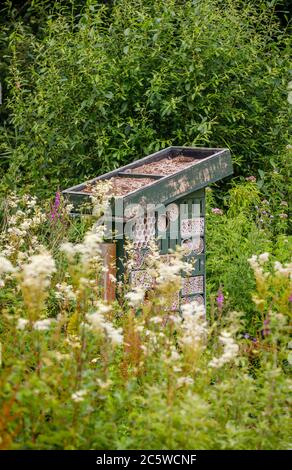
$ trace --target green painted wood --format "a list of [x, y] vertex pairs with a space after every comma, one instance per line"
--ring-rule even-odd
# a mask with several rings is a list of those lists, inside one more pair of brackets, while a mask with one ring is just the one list
[[154, 183], [139, 190], [129, 194], [124, 197], [124, 204], [137, 204], [142, 205], [163, 203], [167, 204], [181, 197], [204, 187], [229, 175], [233, 172], [230, 152], [226, 150], [218, 153], [203, 160], [190, 167], [180, 171], [172, 175], [162, 178]]
[[[208, 149], [184, 147], [170, 147], [168, 148], [113, 171], [84, 183], [67, 189], [63, 191], [64, 196], [74, 203], [74, 211], [78, 212], [83, 200], [89, 200], [89, 194], [81, 191], [89, 184], [93, 184], [97, 181], [107, 179], [113, 176], [117, 176], [129, 169], [135, 168], [142, 164], [161, 159], [167, 156], [171, 158], [181, 154], [201, 160], [191, 167], [181, 170], [174, 174], [159, 178], [153, 177], [154, 183], [150, 185], [118, 198], [123, 200], [124, 204], [138, 204], [142, 205], [153, 204], [167, 204], [181, 197], [206, 186], [214, 182], [232, 174], [232, 165], [230, 153], [228, 149]], [[130, 177], [135, 175], [126, 174], [125, 177]]]

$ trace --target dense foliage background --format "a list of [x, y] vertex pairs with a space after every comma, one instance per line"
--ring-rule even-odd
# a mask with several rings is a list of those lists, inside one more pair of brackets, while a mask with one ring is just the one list
[[4, 177], [1, 183], [1, 190], [24, 187], [41, 195], [50, 195], [58, 186], [65, 187], [119, 166], [169, 145], [228, 146], [232, 151], [237, 173], [247, 175], [251, 172], [268, 171], [279, 163], [279, 155], [288, 141], [289, 105], [287, 107], [290, 43], [285, 22], [280, 23], [275, 11], [277, 2], [253, 2], [209, 0], [203, 1], [160, 1], [121, 0], [114, 2], [28, 2], [22, 8], [6, 9], [7, 19], [1, 32], [2, 68], [5, 72], [0, 149], [0, 167]]

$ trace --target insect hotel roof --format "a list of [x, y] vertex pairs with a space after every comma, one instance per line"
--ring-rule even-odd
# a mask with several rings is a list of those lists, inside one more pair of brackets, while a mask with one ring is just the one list
[[111, 194], [116, 198], [123, 200], [124, 207], [129, 204], [139, 204], [143, 206], [149, 204], [167, 204], [207, 186], [233, 173], [230, 150], [222, 148], [200, 148], [172, 146], [133, 162], [127, 165], [78, 185], [74, 186], [63, 191], [64, 196], [70, 199], [76, 208], [89, 198], [92, 189], [99, 181], [106, 180], [111, 183]]

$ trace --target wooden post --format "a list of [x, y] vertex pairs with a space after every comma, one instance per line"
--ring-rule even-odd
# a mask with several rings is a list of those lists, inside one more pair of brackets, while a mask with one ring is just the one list
[[109, 302], [109, 303], [115, 300], [116, 296], [116, 243], [102, 243], [101, 246], [102, 258], [103, 256], [105, 270], [103, 278], [103, 295], [104, 301]]

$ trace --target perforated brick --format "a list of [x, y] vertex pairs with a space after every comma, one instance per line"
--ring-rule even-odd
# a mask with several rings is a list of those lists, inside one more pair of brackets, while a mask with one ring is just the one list
[[195, 276], [191, 277], [183, 278], [182, 283], [182, 295], [185, 296], [192, 294], [201, 293], [205, 292], [204, 291], [204, 277], [202, 276]]
[[197, 218], [186, 219], [182, 219], [181, 222], [181, 237], [184, 238], [190, 238], [196, 235], [204, 236], [204, 217], [195, 217]]

